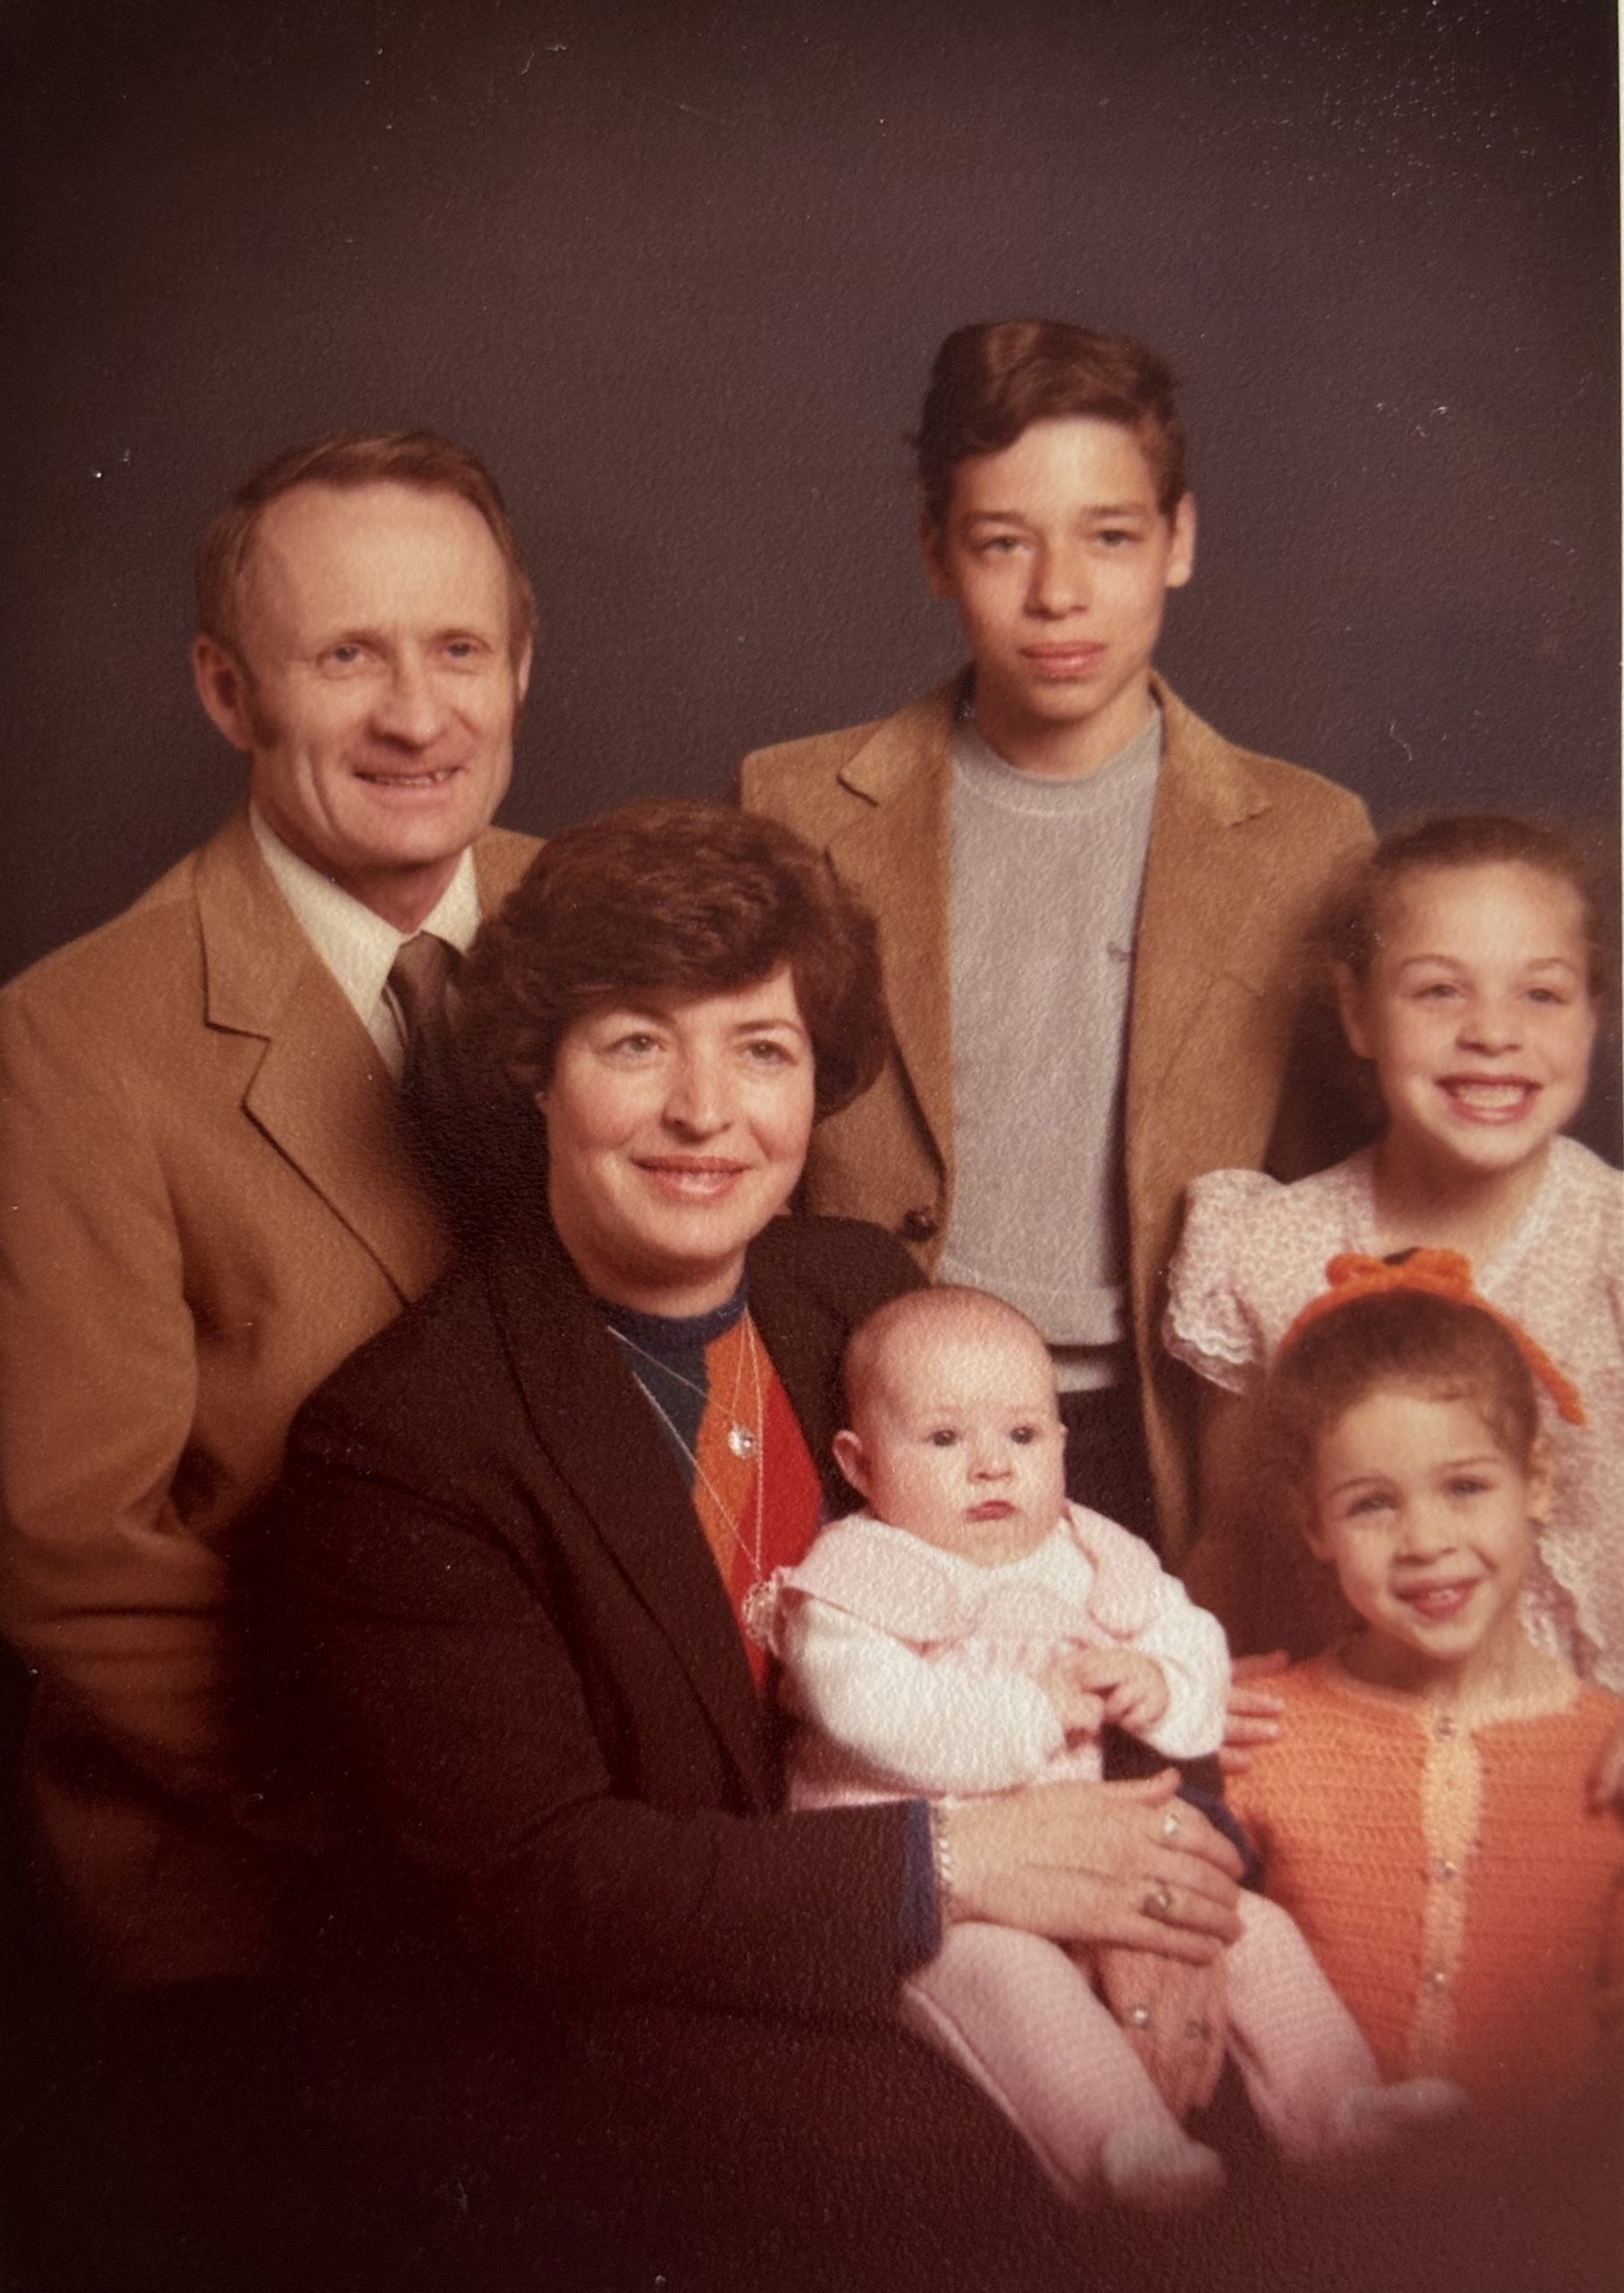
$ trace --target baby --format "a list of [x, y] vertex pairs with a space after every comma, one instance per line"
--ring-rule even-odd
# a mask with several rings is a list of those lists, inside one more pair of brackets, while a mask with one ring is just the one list
[[[1221, 1737], [1229, 1667], [1222, 1632], [1131, 1534], [1063, 1498], [1063, 1439], [1048, 1351], [1026, 1318], [984, 1292], [949, 1287], [907, 1293], [873, 1314], [852, 1336], [844, 1368], [850, 1423], [834, 1438], [840, 1469], [872, 1508], [834, 1524], [778, 1583], [776, 1638], [788, 1706], [801, 1722], [791, 1798], [801, 1808], [919, 1792], [938, 1799], [993, 1793], [1041, 1780], [1099, 1777], [1101, 1725], [1111, 1720], [1172, 1759], [1214, 1752]], [[1075, 2201], [1101, 2194], [1154, 2207], [1199, 2201], [1222, 2182], [1220, 2160], [1186, 2135], [1073, 1952], [1028, 1934], [950, 1915], [939, 1954], [904, 1985], [903, 2017], [981, 2084], [1022, 2134], [1054, 2185]], [[1227, 1953], [1231, 2046], [1261, 2123], [1287, 2154], [1310, 2160], [1366, 2145], [1387, 2126], [1453, 2105], [1454, 2091], [1434, 2079], [1384, 2089], [1369, 2048], [1324, 1979], [1291, 1918], [1258, 1896], [1242, 1898], [1243, 1936]]]

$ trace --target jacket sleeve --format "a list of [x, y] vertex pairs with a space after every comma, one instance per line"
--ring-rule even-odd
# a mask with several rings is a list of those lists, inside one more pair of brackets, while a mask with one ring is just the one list
[[[486, 1472], [427, 1462], [421, 1443], [371, 1439], [357, 1420], [318, 1396], [297, 1421], [268, 1529], [290, 1626], [319, 1695], [334, 1756], [367, 1830], [427, 1881], [476, 1951], [561, 2008], [633, 2002], [807, 2017], [887, 2015], [892, 2008], [901, 1959], [907, 1811], [900, 1805], [800, 1814], [747, 1813], [719, 1782], [719, 1756], [669, 1650], [657, 1648], [653, 1663], [669, 1668], [668, 1701], [651, 1705], [645, 1664], [628, 1686], [626, 1658], [593, 1639], [533, 1491], [496, 1459]], [[653, 1709], [670, 1722], [657, 1741], [644, 1715]]]
[[173, 1486], [193, 1415], [198, 1384], [193, 1308], [185, 1293], [181, 1244], [159, 1156], [126, 1078], [91, 1059], [83, 1046], [14, 994], [0, 998], [0, 1489], [4, 1495], [4, 1550], [0, 1557], [0, 1620], [73, 1727], [78, 1724], [172, 1793], [205, 1794], [225, 1784], [225, 1567], [177, 1510]]

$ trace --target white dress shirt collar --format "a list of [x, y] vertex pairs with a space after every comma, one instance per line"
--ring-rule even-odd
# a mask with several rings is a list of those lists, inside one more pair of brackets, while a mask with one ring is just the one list
[[[400, 949], [410, 935], [401, 932], [292, 851], [251, 804], [250, 823], [259, 851], [315, 951], [329, 968], [393, 1072], [399, 1075], [402, 1056], [402, 1032], [386, 982]], [[464, 849], [451, 883], [420, 926], [465, 954], [477, 936], [481, 919], [472, 850]]]

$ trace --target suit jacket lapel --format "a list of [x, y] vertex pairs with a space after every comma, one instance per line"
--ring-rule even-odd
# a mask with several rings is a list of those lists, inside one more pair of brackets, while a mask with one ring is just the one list
[[952, 1138], [952, 1057], [949, 1002], [950, 732], [958, 685], [958, 681], [884, 722], [843, 769], [841, 779], [871, 807], [829, 839], [829, 855], [840, 877], [868, 901], [880, 921], [886, 988], [898, 1056], [940, 1155]]
[[612, 1556], [669, 1641], [735, 1765], [752, 1805], [771, 1806], [777, 1790], [768, 1727], [726, 1593], [675, 1461], [646, 1400], [603, 1327], [572, 1265], [548, 1227], [539, 1223], [487, 1258], [492, 1292], [512, 1363], [537, 1438]]
[[429, 1200], [399, 1118], [396, 1086], [353, 1009], [309, 943], [259, 856], [245, 810], [199, 855], [197, 892], [205, 966], [207, 1024], [263, 1041], [266, 1047], [247, 1084], [243, 1104], [251, 1118], [379, 1262], [404, 1299], [422, 1293], [444, 1263], [443, 1224]]
[[1130, 1026], [1126, 1114], [1130, 1162], [1135, 1140], [1145, 1136], [1151, 1106], [1165, 1088], [1187, 1042], [1199, 1042], [1202, 1008], [1214, 979], [1228, 972], [1242, 978], [1251, 913], [1267, 887], [1238, 875], [1227, 863], [1226, 832], [1267, 806], [1242, 757], [1156, 682], [1164, 714], [1164, 746], [1141, 901]]

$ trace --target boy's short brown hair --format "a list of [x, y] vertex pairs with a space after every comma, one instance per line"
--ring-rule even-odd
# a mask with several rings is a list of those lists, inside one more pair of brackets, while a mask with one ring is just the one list
[[1132, 337], [1096, 333], [1065, 322], [1010, 320], [966, 325], [949, 335], [938, 352], [915, 439], [916, 472], [926, 517], [937, 528], [944, 524], [950, 506], [954, 471], [963, 460], [1010, 447], [1035, 422], [1080, 416], [1118, 424], [1132, 432], [1151, 467], [1161, 513], [1170, 517], [1187, 490], [1185, 435], [1173, 399], [1176, 379], [1162, 358]]

